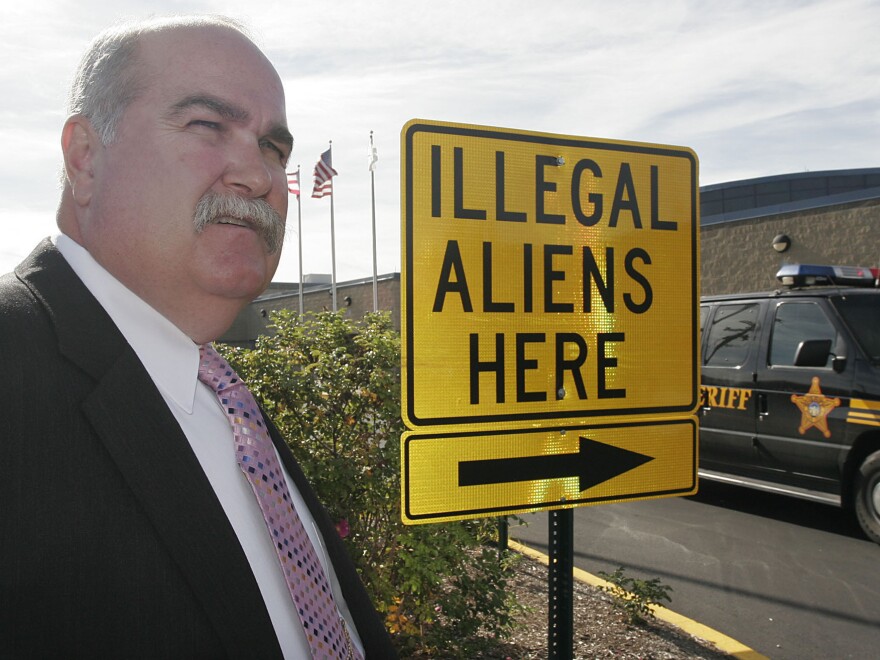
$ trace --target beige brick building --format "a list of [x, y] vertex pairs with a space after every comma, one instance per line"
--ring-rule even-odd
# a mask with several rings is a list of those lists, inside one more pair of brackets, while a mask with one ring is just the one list
[[[701, 187], [701, 287], [703, 295], [776, 289], [775, 273], [782, 264], [814, 264], [880, 266], [880, 168], [792, 174]], [[789, 247], [781, 252], [773, 248], [773, 241], [780, 236], [788, 237]]]
[[[282, 309], [299, 310], [299, 286], [295, 283], [273, 283], [265, 293], [248, 305], [238, 316], [232, 326], [221, 339], [224, 343], [251, 346], [258, 334], [265, 334], [271, 311]], [[337, 308], [353, 318], [361, 318], [365, 313], [373, 311], [373, 277], [337, 283]], [[332, 289], [329, 275], [312, 275], [304, 277], [303, 294], [303, 312], [309, 312], [332, 310]], [[400, 273], [392, 273], [377, 276], [376, 285], [379, 310], [390, 311], [395, 329], [400, 329]]]

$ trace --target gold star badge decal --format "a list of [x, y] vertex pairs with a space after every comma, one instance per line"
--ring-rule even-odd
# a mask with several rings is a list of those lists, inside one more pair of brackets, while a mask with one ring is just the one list
[[819, 377], [813, 377], [810, 389], [806, 395], [791, 395], [791, 401], [802, 411], [801, 423], [798, 429], [802, 436], [810, 427], [816, 427], [828, 439], [831, 435], [827, 421], [827, 415], [841, 403], [839, 398], [831, 398], [823, 395], [820, 388], [820, 381]]

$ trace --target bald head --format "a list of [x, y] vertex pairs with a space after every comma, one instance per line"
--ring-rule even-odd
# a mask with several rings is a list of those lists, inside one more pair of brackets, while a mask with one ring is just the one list
[[110, 143], [115, 137], [118, 122], [129, 103], [136, 98], [146, 84], [143, 68], [139, 66], [138, 53], [140, 42], [145, 36], [171, 32], [182, 32], [188, 29], [203, 27], [212, 27], [235, 32], [247, 39], [251, 39], [242, 24], [228, 17], [209, 15], [199, 16], [175, 16], [152, 18], [143, 21], [123, 23], [104, 30], [93, 40], [82, 58], [69, 91], [67, 105], [67, 115], [82, 115], [90, 121], [104, 144]]

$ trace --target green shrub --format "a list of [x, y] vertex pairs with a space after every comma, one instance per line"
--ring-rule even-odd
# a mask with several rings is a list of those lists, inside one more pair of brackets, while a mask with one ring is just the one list
[[658, 577], [647, 580], [643, 580], [626, 576], [624, 567], [619, 567], [611, 574], [599, 571], [598, 575], [611, 584], [600, 588], [612, 597], [614, 606], [626, 614], [630, 624], [641, 623], [646, 619], [654, 617], [652, 606], [661, 605], [661, 601], [672, 602], [668, 594], [673, 588], [661, 583]]
[[356, 323], [335, 312], [301, 316], [285, 310], [272, 314], [272, 335], [258, 338], [255, 349], [227, 348], [223, 351], [286, 438], [296, 458], [335, 521], [357, 568], [402, 655], [473, 657], [490, 636], [504, 636], [511, 630], [516, 605], [507, 589], [513, 558], [508, 552], [503, 559], [486, 545], [496, 532], [495, 520], [411, 526], [402, 525], [400, 507], [400, 436], [404, 429], [400, 414], [400, 341], [386, 313], [370, 314]]

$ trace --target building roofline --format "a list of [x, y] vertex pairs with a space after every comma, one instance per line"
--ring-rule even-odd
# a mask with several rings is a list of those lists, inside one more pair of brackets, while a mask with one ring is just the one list
[[808, 171], [744, 179], [700, 186], [700, 192], [709, 192], [717, 190], [764, 183], [777, 182], [783, 180], [793, 180], [823, 177], [852, 176], [880, 174], [880, 166], [871, 168], [860, 168], [837, 170]]
[[[272, 282], [276, 287], [287, 285], [291, 288], [279, 290], [278, 288], [265, 292], [256, 298], [251, 302], [258, 302], [282, 299], [293, 296], [298, 296], [299, 292], [299, 283], [290, 283]], [[337, 290], [367, 284], [371, 284], [373, 280], [372, 276], [336, 283]], [[303, 290], [303, 294], [325, 291], [330, 291], [332, 288], [332, 283], [305, 283]], [[377, 282], [400, 280], [400, 272], [394, 272], [380, 275], [377, 275]]]
[[[866, 202], [880, 201], [880, 167], [839, 170], [812, 171], [760, 177], [709, 185], [701, 187], [701, 212], [710, 209], [718, 211], [714, 213], [702, 212], [700, 224], [704, 226], [736, 221]], [[821, 185], [808, 184], [796, 186], [797, 181], [817, 180]], [[729, 202], [733, 208], [723, 210]]]
[[763, 206], [725, 213], [703, 215], [700, 222], [701, 226], [708, 226], [728, 222], [758, 218], [794, 212], [838, 206], [867, 201], [876, 200], [880, 203], [880, 187], [875, 187], [849, 192], [806, 199], [774, 205]]

